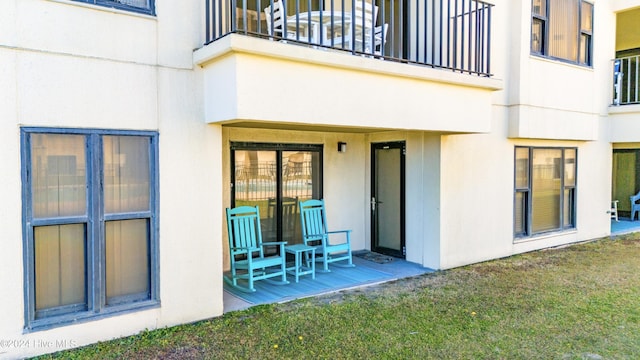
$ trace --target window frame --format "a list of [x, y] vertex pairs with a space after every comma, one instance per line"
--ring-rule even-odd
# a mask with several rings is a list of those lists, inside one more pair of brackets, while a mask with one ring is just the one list
[[[21, 151], [22, 203], [23, 232], [24, 290], [25, 332], [42, 330], [106, 317], [122, 313], [160, 306], [159, 289], [159, 213], [158, 133], [154, 131], [87, 129], [50, 128], [40, 127], [22, 127], [20, 131]], [[33, 200], [31, 166], [31, 138], [33, 134], [60, 135], [84, 135], [86, 191], [86, 214], [79, 216], [66, 216], [33, 218]], [[34, 229], [38, 226], [84, 224], [85, 230], [85, 302], [82, 306], [72, 305], [40, 310], [35, 310], [35, 246]], [[109, 220], [148, 219], [148, 247], [149, 295], [143, 301], [136, 297], [111, 305], [106, 305], [105, 268], [105, 225]], [[149, 139], [149, 210], [145, 211], [111, 214], [105, 214], [104, 204], [103, 136], [128, 136], [145, 137]]]
[[120, 10], [138, 13], [154, 16], [156, 15], [155, 10], [155, 0], [149, 0], [149, 6], [146, 8], [142, 8], [124, 4], [120, 3], [115, 0], [72, 0], [70, 1], [80, 2], [88, 4]]
[[[513, 162], [514, 166], [514, 172], [513, 187], [514, 191], [513, 206], [513, 230], [514, 242], [523, 241], [553, 233], [558, 233], [576, 230], [576, 225], [577, 203], [578, 147], [525, 146], [515, 146]], [[559, 227], [554, 229], [533, 232], [533, 226], [532, 221], [534, 208], [533, 207], [533, 156], [534, 150], [561, 150], [561, 156], [560, 161], [561, 167], [559, 176], [560, 180], [560, 184], [558, 218]], [[517, 158], [518, 149], [527, 149], [527, 185], [523, 187], [518, 187], [517, 168]], [[574, 181], [573, 185], [565, 183], [566, 177], [565, 170], [567, 163], [567, 158], [566, 154], [567, 150], [573, 151], [575, 155], [574, 171], [573, 176]], [[517, 216], [516, 209], [518, 198], [518, 194], [523, 194], [522, 200], [524, 204], [522, 217], [523, 231], [517, 231], [516, 224]], [[569, 211], [570, 222], [567, 226], [565, 216], [565, 193], [568, 189], [571, 200]]]
[[[282, 181], [282, 171], [283, 167], [282, 160], [282, 152], [300, 151], [313, 152], [318, 154], [318, 162], [319, 167], [317, 176], [319, 180], [319, 184], [315, 184], [317, 192], [314, 197], [320, 199], [323, 197], [324, 176], [324, 144], [300, 143], [301, 144], [291, 143], [272, 143], [258, 142], [232, 141], [230, 144], [230, 178], [232, 186], [230, 197], [231, 208], [236, 206], [236, 195], [235, 188], [236, 184], [235, 159], [236, 151], [273, 151], [276, 155], [276, 191], [276, 210], [277, 214], [282, 214], [282, 200], [283, 196]], [[283, 219], [278, 215], [275, 225], [277, 229], [276, 236], [276, 241], [283, 241]]]
[[[592, 66], [593, 60], [592, 58], [593, 54], [593, 33], [594, 21], [593, 23], [594, 15], [594, 4], [588, 1], [580, 0], [579, 15], [578, 48], [578, 64], [588, 66]], [[584, 29], [582, 25], [583, 13], [583, 5], [588, 3], [591, 7], [591, 23], [590, 25], [591, 29]], [[585, 42], [586, 51], [581, 47], [583, 37], [585, 37], [589, 40]], [[585, 62], [581, 62], [581, 57], [584, 53], [585, 58]]]
[[545, 2], [545, 14], [539, 14], [533, 11], [533, 2], [536, 0], [532, 0], [532, 7], [531, 11], [532, 13], [531, 36], [533, 33], [534, 24], [537, 22], [541, 24], [541, 31], [542, 33], [539, 40], [541, 44], [540, 47], [541, 51], [533, 51], [533, 36], [530, 41], [531, 52], [537, 55], [543, 56], [546, 52], [548, 28], [548, 14], [549, 10], [547, 0], [541, 0]]
[[[541, 0], [545, 3], [546, 15], [542, 15], [536, 14], [533, 10], [535, 0], [531, 0], [531, 18], [530, 41], [530, 53], [535, 56], [541, 57], [588, 67], [593, 67], [593, 55], [594, 3], [589, 1], [581, 0], [573, 0], [578, 3], [577, 26], [575, 30], [576, 34], [576, 41], [577, 50], [575, 59], [570, 59], [549, 55], [549, 45], [550, 27], [549, 23], [554, 16], [550, 4], [552, 0]], [[534, 51], [533, 46], [533, 29], [536, 22], [542, 22], [541, 51]], [[588, 3], [591, 7], [591, 31], [583, 29], [582, 25], [583, 13], [583, 3]], [[585, 36], [588, 40], [586, 43], [586, 53], [582, 46], [582, 37]], [[585, 62], [582, 62], [581, 59], [583, 52], [585, 56]]]

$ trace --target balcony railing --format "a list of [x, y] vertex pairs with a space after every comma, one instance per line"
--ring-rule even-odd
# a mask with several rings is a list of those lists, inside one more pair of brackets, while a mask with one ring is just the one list
[[639, 80], [640, 76], [639, 72], [640, 68], [640, 55], [632, 56], [619, 58], [614, 61], [614, 95], [613, 104], [617, 105], [636, 104], [640, 103]]
[[[493, 5], [479, 0], [369, 0], [363, 5], [362, 0], [283, 0], [278, 4], [273, 0], [206, 0], [206, 45], [231, 33], [277, 40], [293, 44], [310, 46], [319, 49], [332, 49], [385, 60], [423, 65], [486, 77], [491, 76], [491, 22]], [[285, 15], [278, 21], [277, 8], [282, 8]]]

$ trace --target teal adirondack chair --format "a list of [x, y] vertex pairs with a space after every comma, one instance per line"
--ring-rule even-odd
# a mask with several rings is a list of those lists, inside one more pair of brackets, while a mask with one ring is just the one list
[[[329, 272], [328, 264], [333, 262], [335, 266], [354, 267], [350, 243], [350, 238], [351, 230], [343, 230], [329, 231], [327, 226], [324, 200], [313, 200], [302, 201], [299, 203], [302, 228], [303, 241], [307, 245], [316, 247], [316, 254], [321, 255], [314, 260], [323, 262], [323, 272]], [[330, 237], [341, 237], [332, 235], [344, 234], [342, 242], [330, 241]], [[335, 262], [344, 262], [339, 264]]]
[[[248, 292], [255, 292], [254, 282], [258, 280], [265, 280], [274, 284], [281, 285], [290, 283], [286, 280], [286, 256], [284, 247], [286, 242], [262, 242], [259, 211], [257, 206], [241, 206], [231, 209], [227, 208], [226, 213], [230, 251], [231, 276], [223, 276], [227, 283], [241, 291]], [[279, 247], [279, 251], [274, 255], [265, 256], [264, 248], [268, 246]], [[241, 285], [237, 280], [246, 280], [247, 286]], [[280, 277], [280, 281], [270, 280], [275, 277]]]

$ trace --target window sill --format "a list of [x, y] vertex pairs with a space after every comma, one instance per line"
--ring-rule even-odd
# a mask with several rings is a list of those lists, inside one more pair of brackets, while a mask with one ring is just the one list
[[117, 316], [140, 311], [152, 309], [160, 307], [160, 301], [156, 300], [147, 301], [131, 304], [112, 306], [99, 313], [88, 311], [80, 312], [35, 320], [27, 324], [24, 330], [24, 333], [36, 332], [69, 325], [99, 320], [110, 317]]
[[640, 104], [623, 104], [619, 105], [609, 105], [609, 106], [608, 110], [609, 114], [629, 114], [640, 113]]
[[593, 71], [593, 65], [589, 65], [581, 64], [564, 59], [552, 57], [540, 54], [530, 53], [530, 58], [533, 59], [551, 63], [556, 64], [563, 65], [577, 69]]
[[47, 0], [47, 1], [70, 5], [75, 6], [87, 8], [100, 11], [123, 15], [153, 20], [157, 20], [156, 15], [148, 13], [143, 10], [138, 11], [132, 10], [127, 10], [111, 7], [93, 4], [85, 3], [73, 0]]
[[552, 231], [525, 237], [518, 237], [514, 238], [513, 243], [518, 244], [535, 241], [538, 241], [565, 235], [573, 234], [577, 233], [577, 228], [571, 228], [571, 229]]

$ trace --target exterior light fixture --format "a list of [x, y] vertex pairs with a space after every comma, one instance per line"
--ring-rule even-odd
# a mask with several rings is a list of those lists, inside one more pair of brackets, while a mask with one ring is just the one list
[[338, 152], [344, 153], [345, 152], [346, 152], [347, 143], [345, 142], [338, 142]]

